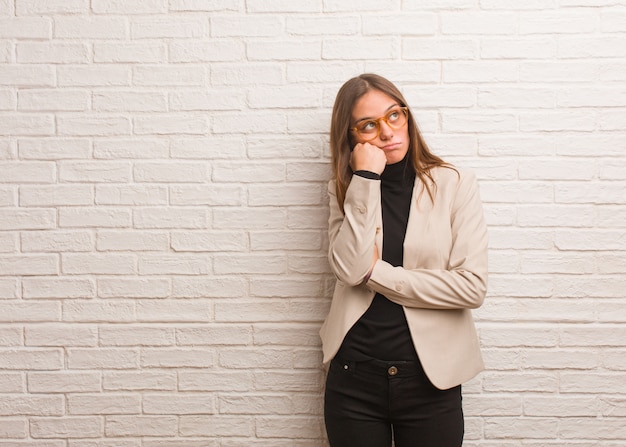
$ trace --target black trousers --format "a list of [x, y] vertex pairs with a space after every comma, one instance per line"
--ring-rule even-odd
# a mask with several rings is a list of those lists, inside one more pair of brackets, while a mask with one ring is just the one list
[[324, 411], [327, 434], [331, 447], [390, 447], [393, 439], [395, 447], [461, 447], [464, 433], [461, 386], [446, 390], [439, 390], [428, 380], [419, 362], [390, 362], [374, 360], [365, 362], [351, 362], [335, 359], [331, 363], [326, 382]]

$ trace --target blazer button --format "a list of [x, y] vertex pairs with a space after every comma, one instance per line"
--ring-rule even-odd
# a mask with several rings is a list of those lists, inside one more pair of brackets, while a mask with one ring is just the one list
[[398, 371], [398, 368], [394, 366], [391, 366], [387, 371], [389, 376], [393, 376], [397, 375]]
[[366, 208], [364, 207], [359, 207], [358, 210], [361, 214], [365, 214], [366, 212]]

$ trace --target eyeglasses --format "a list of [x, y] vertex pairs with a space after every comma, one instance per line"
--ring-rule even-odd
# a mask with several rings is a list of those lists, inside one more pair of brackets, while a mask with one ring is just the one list
[[352, 131], [358, 134], [362, 138], [364, 142], [375, 140], [380, 135], [381, 127], [380, 122], [383, 121], [392, 129], [399, 129], [406, 125], [408, 116], [408, 107], [393, 107], [385, 116], [375, 119], [367, 119], [357, 122], [356, 126], [350, 129]]

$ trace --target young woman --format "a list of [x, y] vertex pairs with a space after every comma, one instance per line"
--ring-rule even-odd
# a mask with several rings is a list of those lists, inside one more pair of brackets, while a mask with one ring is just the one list
[[461, 447], [464, 429], [460, 384], [475, 376], [484, 367], [470, 309], [480, 307], [486, 294], [487, 274], [487, 233], [475, 175], [448, 164], [430, 152], [400, 91], [388, 79], [372, 74], [363, 74], [346, 82], [338, 92], [334, 106], [330, 133], [334, 179], [330, 181], [329, 262], [337, 280], [329, 313], [321, 329], [325, 365], [329, 365], [324, 404], [326, 428], [331, 447], [390, 447], [395, 441], [395, 447]]

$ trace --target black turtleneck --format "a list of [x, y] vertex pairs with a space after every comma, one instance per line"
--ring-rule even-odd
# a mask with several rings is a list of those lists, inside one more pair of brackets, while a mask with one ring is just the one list
[[[404, 312], [401, 306], [390, 301], [384, 296], [377, 293], [368, 309], [347, 334], [337, 356], [346, 360], [359, 361], [375, 358], [381, 360], [415, 360], [417, 356], [410, 335]], [[394, 266], [403, 266], [403, 246], [409, 214], [415, 178], [415, 173], [409, 162], [408, 154], [402, 161], [387, 166], [380, 177], [381, 183], [381, 199], [383, 226], [383, 248], [382, 259]], [[376, 178], [369, 172], [357, 172], [354, 174], [369, 178]]]

